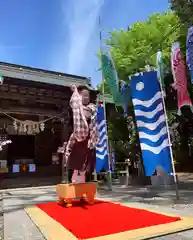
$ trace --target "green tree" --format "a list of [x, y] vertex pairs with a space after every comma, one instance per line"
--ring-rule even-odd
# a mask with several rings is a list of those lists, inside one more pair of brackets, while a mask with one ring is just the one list
[[[129, 82], [128, 76], [140, 71], [144, 71], [145, 67], [147, 64], [155, 68], [156, 65], [156, 52], [161, 49], [166, 60], [166, 64], [170, 66], [170, 51], [172, 43], [180, 37], [180, 29], [178, 16], [172, 12], [168, 12], [163, 14], [156, 14], [150, 15], [146, 21], [135, 23], [126, 30], [115, 31], [111, 32], [109, 38], [105, 41], [110, 47], [110, 51], [116, 67], [119, 79], [123, 79]], [[115, 117], [109, 119], [108, 123], [109, 127], [109, 136], [114, 145], [114, 147], [120, 154], [123, 158], [122, 152], [125, 156], [132, 155], [132, 152], [137, 151], [138, 145], [138, 138], [136, 132], [136, 123], [134, 128], [130, 126], [127, 131], [124, 124], [128, 124], [127, 119], [120, 117]], [[133, 116], [133, 121], [135, 124], [135, 120]], [[108, 91], [108, 86], [105, 90]]]
[[176, 12], [179, 17], [180, 20], [183, 24], [191, 26], [193, 23], [193, 1], [191, 0], [170, 0], [171, 8], [172, 10]]
[[[104, 93], [107, 93], [108, 94], [110, 93], [110, 90], [107, 84], [106, 84], [106, 82], [104, 81]], [[97, 90], [99, 90], [101, 94], [103, 92], [103, 86], [102, 83], [98, 84], [96, 87], [97, 87]], [[102, 81], [101, 81], [102, 82]]]
[[123, 116], [122, 112], [121, 114], [121, 109], [116, 109], [116, 110], [111, 107], [111, 109], [108, 109], [108, 134], [111, 147], [117, 154], [117, 161], [121, 161], [122, 163], [127, 157], [132, 158], [132, 160], [136, 160], [136, 153], [137, 133], [131, 116], [127, 117], [127, 118]]
[[145, 66], [148, 65], [155, 67], [156, 63], [156, 52], [161, 49], [165, 58], [169, 61], [170, 57], [170, 51], [171, 45], [175, 40], [179, 38], [180, 33], [179, 20], [176, 14], [172, 12], [168, 12], [163, 14], [154, 14], [149, 16], [147, 20], [143, 22], [139, 22], [135, 23], [127, 30], [114, 31], [110, 33], [110, 37], [105, 41], [111, 48], [111, 54], [114, 61], [120, 79], [128, 79], [128, 76], [140, 71], [143, 71]]
[[180, 33], [179, 40], [181, 43], [181, 49], [182, 49], [184, 54], [185, 54], [186, 46], [186, 39], [188, 27], [192, 26], [193, 24], [193, 1], [191, 0], [170, 0], [171, 9], [174, 11], [179, 18], [181, 24], [180, 27]]
[[[181, 162], [181, 169], [184, 167], [189, 169], [193, 168], [192, 158], [193, 146], [193, 134], [192, 113], [188, 110], [190, 109], [184, 109], [184, 111], [183, 115], [179, 120], [179, 124], [178, 131], [180, 138], [180, 146], [178, 149], [178, 154], [175, 154], [180, 158], [184, 160], [182, 161]], [[179, 18], [181, 24], [180, 25], [180, 33], [179, 40], [181, 44], [184, 55], [185, 57], [186, 45], [186, 40], [188, 28], [193, 25], [193, 1], [191, 0], [170, 0], [171, 8]], [[193, 96], [193, 88], [189, 81], [189, 92], [192, 99]], [[187, 75], [189, 75], [189, 72], [187, 72]], [[183, 151], [180, 150], [183, 149]]]

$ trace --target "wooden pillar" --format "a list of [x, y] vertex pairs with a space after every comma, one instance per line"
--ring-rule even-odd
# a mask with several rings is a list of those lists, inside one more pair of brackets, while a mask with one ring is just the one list
[[[53, 145], [53, 136], [51, 130], [50, 124], [48, 121], [45, 126], [45, 127], [44, 131], [40, 131], [40, 133], [36, 135], [35, 136], [35, 155], [37, 160], [40, 165], [51, 165], [52, 161]], [[43, 120], [41, 119], [43, 118], [39, 118], [39, 121]]]
[[[71, 121], [69, 113], [68, 115], [65, 119], [63, 123], [62, 122], [61, 139], [62, 145], [66, 145], [67, 143], [72, 130], [72, 126]], [[68, 183], [68, 170], [66, 166], [66, 168], [64, 167], [65, 163], [65, 158], [64, 154], [62, 154], [61, 169], [61, 181], [66, 183], [67, 181]]]

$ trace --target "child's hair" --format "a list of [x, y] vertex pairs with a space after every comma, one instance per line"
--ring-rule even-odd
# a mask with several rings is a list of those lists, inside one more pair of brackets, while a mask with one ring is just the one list
[[86, 86], [82, 85], [81, 85], [77, 87], [78, 92], [80, 93], [84, 90], [88, 90], [89, 92], [89, 90]]

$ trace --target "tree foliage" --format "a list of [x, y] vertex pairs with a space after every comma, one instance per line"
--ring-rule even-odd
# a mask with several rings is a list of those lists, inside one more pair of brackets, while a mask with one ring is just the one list
[[183, 24], [191, 26], [193, 23], [193, 0], [170, 0], [171, 8], [172, 10], [176, 12], [179, 17], [180, 20]]
[[185, 55], [186, 45], [186, 39], [188, 27], [192, 26], [193, 24], [193, 0], [170, 0], [171, 8], [176, 14], [179, 18], [181, 24], [180, 27], [180, 33], [179, 40], [181, 43], [181, 48]]
[[[156, 52], [161, 49], [166, 59], [170, 60], [170, 52], [171, 44], [179, 37], [180, 31], [179, 26], [178, 28], [179, 21], [178, 17], [172, 12], [168, 12], [164, 14], [154, 14], [149, 16], [147, 20], [143, 22], [139, 22], [135, 23], [127, 30], [114, 31], [110, 33], [109, 39], [106, 40], [107, 44], [111, 47], [111, 54], [114, 61], [120, 79], [128, 79], [128, 76], [140, 71], [144, 70], [145, 65], [156, 66]], [[176, 29], [173, 28], [176, 27]]]
[[[135, 23], [126, 30], [115, 31], [111, 32], [108, 39], [106, 39], [106, 43], [110, 46], [111, 55], [114, 61], [119, 78], [129, 82], [129, 76], [137, 72], [144, 71], [147, 64], [153, 67], [156, 67], [156, 54], [158, 50], [162, 51], [166, 61], [166, 65], [170, 68], [170, 64], [171, 44], [175, 41], [180, 39], [182, 50], [185, 50], [187, 29], [188, 26], [193, 23], [193, 16], [192, 14], [193, 10], [192, 1], [184, 0], [171, 0], [172, 11], [173, 9], [177, 12], [169, 12], [162, 14], [156, 14], [150, 15], [147, 21]], [[185, 116], [179, 120], [176, 116], [177, 107], [176, 92], [170, 87], [173, 80], [173, 78], [170, 71], [165, 79], [167, 83], [166, 88], [167, 97], [166, 100], [167, 110], [169, 110], [169, 122], [172, 134], [174, 157], [183, 160], [182, 156], [185, 155], [187, 160], [189, 156], [188, 141], [192, 141], [191, 145], [193, 146], [193, 138], [189, 136], [190, 134], [190, 127], [188, 127], [188, 122]], [[136, 128], [128, 127], [127, 131], [125, 127], [126, 119], [122, 117], [114, 117], [109, 119], [109, 135], [111, 138], [117, 151], [124, 152], [128, 156], [134, 149], [138, 141], [136, 132]], [[184, 5], [189, 8], [188, 13], [184, 15]], [[108, 86], [105, 85], [105, 92], [108, 92]], [[181, 150], [185, 148], [185, 152]], [[174, 110], [172, 114], [171, 110]]]
[[135, 156], [135, 150], [136, 152], [135, 145], [136, 145], [137, 133], [131, 116], [126, 118], [119, 112], [110, 112], [112, 113], [108, 115], [108, 134], [112, 149], [117, 153], [118, 158], [122, 161], [126, 158], [133, 156]]
[[[108, 86], [104, 80], [104, 93], [108, 93], [109, 95], [110, 91], [110, 90]], [[101, 83], [96, 86], [97, 90], [101, 91], [99, 92], [102, 93], [103, 93], [103, 85], [101, 80]]]

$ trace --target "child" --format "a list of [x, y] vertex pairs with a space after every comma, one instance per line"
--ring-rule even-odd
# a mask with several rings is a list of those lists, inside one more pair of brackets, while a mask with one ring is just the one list
[[85, 173], [88, 172], [94, 171], [95, 164], [96, 160], [95, 153], [95, 147], [98, 141], [98, 134], [96, 122], [96, 107], [90, 103], [90, 97], [88, 89], [84, 86], [79, 86], [81, 87], [76, 88], [76, 86], [72, 86], [71, 89], [73, 92], [72, 96], [70, 100], [70, 105], [72, 109], [73, 117], [73, 131], [70, 137], [65, 151], [65, 155], [68, 166], [67, 165], [68, 169], [72, 169], [73, 171], [72, 179], [72, 183], [77, 183], [78, 173], [80, 173], [81, 177], [81, 182], [84, 183], [85, 181]]

